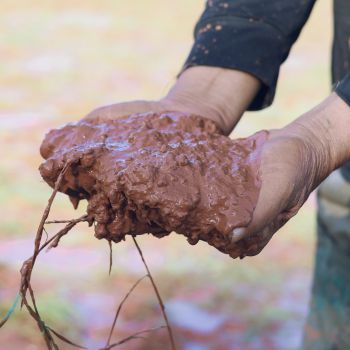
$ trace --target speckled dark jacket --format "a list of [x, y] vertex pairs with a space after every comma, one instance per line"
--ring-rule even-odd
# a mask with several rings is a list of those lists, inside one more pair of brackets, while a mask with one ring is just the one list
[[[258, 110], [268, 106], [272, 103], [275, 93], [280, 67], [287, 57], [293, 44], [297, 39], [310, 14], [316, 0], [208, 0], [204, 11], [195, 28], [195, 41], [189, 56], [186, 61], [185, 68], [197, 65], [215, 66], [236, 69], [248, 72], [257, 77], [263, 84], [248, 110]], [[350, 105], [350, 0], [334, 0], [334, 34], [332, 62], [332, 78], [335, 91]], [[342, 168], [345, 177], [350, 181], [350, 162]]]
[[[195, 42], [184, 67], [196, 65], [216, 66], [242, 70], [251, 73], [260, 79], [263, 84], [260, 90], [249, 109], [256, 110], [269, 106], [273, 100], [280, 67], [287, 57], [302, 28], [307, 20], [316, 0], [209, 0], [204, 11], [195, 28]], [[334, 83], [340, 81], [350, 69], [350, 51], [349, 47], [350, 29], [350, 0], [334, 0], [334, 14], [335, 20], [332, 73]], [[344, 97], [350, 105], [350, 88], [344, 92]], [[341, 84], [350, 84], [350, 77]]]

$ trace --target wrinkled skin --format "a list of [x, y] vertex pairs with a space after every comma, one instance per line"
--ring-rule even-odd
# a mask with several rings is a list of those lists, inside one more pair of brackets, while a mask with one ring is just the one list
[[[312, 143], [313, 135], [305, 137], [294, 136], [285, 129], [274, 130], [269, 133], [269, 137], [262, 150], [262, 158], [260, 170], [262, 183], [259, 198], [250, 224], [242, 230], [238, 237], [233, 239], [237, 248], [236, 252], [231, 255], [234, 257], [258, 254], [268, 242], [276, 231], [290, 218], [296, 214], [311, 192], [322, 180], [327, 172], [319, 168], [323, 166], [319, 160], [323, 158], [319, 150], [315, 149]], [[146, 112], [151, 110], [155, 112], [162, 112], [166, 110], [172, 110], [201, 115], [203, 111], [196, 109], [201, 104], [194, 104], [187, 106], [184, 101], [180, 103], [164, 99], [159, 101], [134, 101], [115, 104], [98, 108], [87, 115], [84, 120], [96, 122], [102, 122], [116, 119], [123, 115]], [[304, 141], [309, 138], [309, 142]]]
[[261, 181], [259, 175], [260, 152], [267, 137], [267, 132], [261, 132], [248, 138], [234, 141], [223, 135], [215, 123], [207, 119], [192, 115], [175, 112], [137, 114], [116, 119], [89, 118], [50, 132], [42, 144], [41, 153], [46, 160], [39, 169], [43, 177], [52, 187], [66, 162], [70, 163], [60, 190], [68, 194], [76, 206], [79, 199], [87, 199], [89, 220], [95, 222], [95, 233], [98, 238], [103, 238], [117, 242], [125, 238], [125, 235], [151, 233], [159, 238], [173, 231], [185, 235], [192, 245], [202, 240], [233, 257], [244, 256], [246, 248], [244, 242], [231, 243], [233, 228], [249, 226], [258, 198]]
[[283, 129], [270, 131], [268, 139], [263, 146], [260, 169], [261, 175], [261, 188], [258, 202], [254, 211], [253, 218], [249, 226], [243, 229], [241, 235], [244, 237], [236, 242], [240, 250], [244, 252], [243, 256], [252, 256], [258, 254], [263, 249], [273, 236], [289, 219], [295, 215], [307, 199], [309, 195], [313, 190], [323, 179], [317, 161], [317, 156], [312, 147], [304, 139], [294, 136]]

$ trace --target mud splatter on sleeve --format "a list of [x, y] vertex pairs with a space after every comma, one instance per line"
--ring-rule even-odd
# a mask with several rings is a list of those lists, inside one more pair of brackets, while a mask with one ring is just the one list
[[[334, 0], [334, 34], [332, 56], [332, 81], [335, 87], [334, 89], [339, 96], [350, 106], [350, 31], [350, 2], [347, 0]], [[350, 176], [350, 163], [346, 163], [347, 172], [346, 177], [349, 182]]]
[[316, 0], [208, 0], [205, 10], [195, 28], [195, 41], [191, 51], [184, 65], [184, 69], [192, 66], [201, 65], [221, 67], [242, 70], [254, 75], [262, 82], [262, 86], [256, 97], [250, 106], [249, 110], [257, 110], [268, 106], [273, 102], [280, 66], [287, 57], [292, 46], [296, 40], [312, 9]]
[[334, 36], [333, 40], [332, 57], [332, 83], [335, 84], [344, 78], [344, 77], [350, 70], [350, 2], [347, 0], [334, 0], [334, 28], [333, 32]]
[[340, 82], [336, 84], [335, 88], [335, 92], [350, 106], [350, 73], [348, 73]]

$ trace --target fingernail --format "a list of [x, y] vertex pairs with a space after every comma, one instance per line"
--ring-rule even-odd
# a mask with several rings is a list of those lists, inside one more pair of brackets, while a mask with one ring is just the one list
[[231, 238], [232, 243], [234, 243], [238, 241], [245, 236], [246, 232], [246, 228], [242, 228], [244, 227], [240, 228], [235, 228], [232, 233]]

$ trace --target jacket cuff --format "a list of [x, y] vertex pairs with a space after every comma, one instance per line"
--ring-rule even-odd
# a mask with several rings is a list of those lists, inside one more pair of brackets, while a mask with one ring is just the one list
[[338, 95], [340, 97], [350, 106], [350, 73], [349, 73], [338, 83], [337, 83], [334, 89], [334, 90]]
[[195, 30], [195, 42], [189, 55], [184, 65], [183, 71], [189, 67], [199, 65], [220, 67], [243, 71], [251, 74], [260, 80], [262, 84], [260, 89], [248, 109], [249, 110], [259, 110], [271, 105], [275, 94], [280, 65], [285, 60], [289, 53], [290, 43], [286, 43], [286, 37], [274, 27], [266, 23], [247, 18], [235, 17], [216, 17], [198, 23]]

